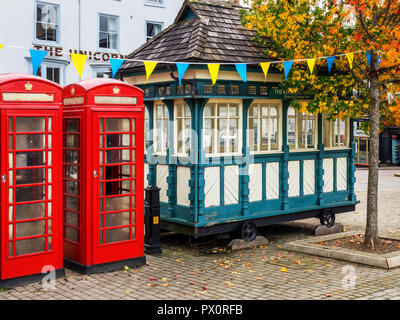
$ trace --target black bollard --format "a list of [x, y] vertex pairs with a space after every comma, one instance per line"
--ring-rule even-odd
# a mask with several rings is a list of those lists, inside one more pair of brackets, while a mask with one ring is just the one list
[[145, 189], [145, 242], [144, 246], [146, 253], [151, 254], [158, 254], [162, 253], [161, 247], [160, 234], [160, 189], [156, 186], [150, 186]]

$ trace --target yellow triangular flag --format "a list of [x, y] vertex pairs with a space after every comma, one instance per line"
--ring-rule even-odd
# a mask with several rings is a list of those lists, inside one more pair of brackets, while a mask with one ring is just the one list
[[208, 64], [208, 66], [209, 72], [211, 76], [213, 86], [216, 83], [219, 71], [220, 64]]
[[146, 75], [146, 83], [147, 81], [151, 75], [155, 68], [158, 63], [159, 62], [147, 61], [143, 61], [145, 67]]
[[350, 69], [352, 69], [353, 64], [354, 54], [352, 53], [346, 53], [346, 57], [347, 57]]
[[80, 77], [82, 77], [82, 73], [87, 59], [87, 55], [82, 54], [78, 54], [70, 53], [71, 59]]
[[269, 71], [270, 63], [271, 62], [263, 62], [265, 63], [260, 63], [260, 65], [263, 71], [265, 77], [265, 81], [266, 81], [268, 72]]
[[316, 61], [315, 57], [314, 59], [309, 59], [305, 60], [307, 61], [308, 68], [309, 66], [310, 74], [314, 73], [313, 72], [313, 71]]
[[0, 44], [0, 51], [2, 49], [4, 45]]

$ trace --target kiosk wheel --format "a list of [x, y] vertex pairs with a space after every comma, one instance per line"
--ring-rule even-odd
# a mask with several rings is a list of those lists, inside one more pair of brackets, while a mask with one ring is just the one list
[[335, 215], [333, 211], [332, 210], [329, 210], [322, 212], [319, 218], [320, 218], [320, 221], [321, 225], [324, 225], [329, 228], [333, 226], [335, 222]]
[[252, 222], [245, 222], [242, 226], [240, 230], [240, 234], [241, 238], [247, 242], [251, 242], [252, 241], [256, 238], [257, 234], [257, 226]]

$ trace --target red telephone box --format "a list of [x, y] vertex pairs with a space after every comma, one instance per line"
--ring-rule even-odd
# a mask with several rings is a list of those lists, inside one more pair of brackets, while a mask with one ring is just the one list
[[10, 285], [37, 280], [43, 277], [42, 273], [54, 269], [59, 277], [65, 273], [62, 264], [62, 225], [61, 196], [61, 162], [62, 142], [61, 138], [62, 116], [61, 87], [54, 83], [44, 79], [24, 74], [2, 74], [0, 78], [0, 107], [1, 111], [0, 138], [1, 157], [0, 162], [1, 177], [0, 234], [1, 241], [0, 250], [0, 286]]
[[63, 91], [63, 191], [64, 197], [63, 206], [64, 228], [64, 262], [66, 266], [85, 274], [113, 270], [127, 266], [137, 266], [145, 263], [144, 246], [144, 118], [143, 91], [124, 82], [108, 79], [91, 79], [67, 86]]

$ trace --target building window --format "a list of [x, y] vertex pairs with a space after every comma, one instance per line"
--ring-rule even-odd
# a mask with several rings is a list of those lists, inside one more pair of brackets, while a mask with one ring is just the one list
[[119, 33], [118, 28], [119, 30], [119, 18], [115, 16], [106, 15], [100, 14], [99, 17], [99, 48], [113, 49], [116, 50], [118, 49]]
[[205, 107], [204, 112], [203, 135], [203, 142], [204, 148], [207, 154], [235, 153], [239, 151], [240, 135], [239, 137], [240, 105], [236, 103], [208, 103]]
[[144, 121], [145, 127], [145, 132], [144, 136], [145, 140], [145, 152], [146, 154], [148, 147], [149, 149], [150, 143], [150, 121], [149, 112], [147, 107], [145, 107], [145, 117]]
[[280, 112], [280, 106], [277, 104], [259, 104], [255, 103], [250, 106], [249, 111], [249, 116], [248, 127], [249, 147], [251, 151], [261, 152], [264, 151], [279, 150], [279, 142], [280, 128], [279, 124]]
[[309, 114], [296, 111], [294, 108], [290, 107], [289, 106], [288, 111], [287, 119], [288, 117], [287, 126], [287, 142], [290, 149], [314, 149], [316, 146], [316, 116], [312, 114]]
[[147, 41], [152, 38], [160, 32], [162, 31], [163, 27], [163, 23], [159, 22], [146, 22], [147, 28], [146, 26], [147, 31], [147, 35], [146, 37]]
[[323, 115], [323, 143], [326, 149], [327, 148], [344, 147], [348, 147], [349, 143], [349, 120], [338, 120], [340, 119], [330, 120], [328, 119], [329, 115]]
[[62, 69], [61, 67], [44, 64], [43, 64], [38, 68], [37, 75], [41, 77], [49, 80], [61, 85], [63, 85], [62, 80]]
[[189, 107], [185, 102], [175, 104], [175, 126], [176, 124], [175, 130], [176, 134], [175, 139], [176, 143], [175, 148], [177, 154], [188, 155], [191, 147], [191, 112]]
[[36, 39], [41, 41], [45, 41], [58, 42], [59, 38], [59, 6], [57, 5], [39, 2], [37, 2], [36, 9]]
[[153, 5], [164, 6], [164, 0], [145, 0], [145, 4]]
[[156, 114], [154, 126], [154, 131], [155, 135], [154, 139], [155, 143], [155, 148], [154, 153], [160, 153], [165, 154], [169, 146], [169, 113], [168, 109], [166, 105], [160, 103], [156, 105], [155, 110], [156, 110]]

